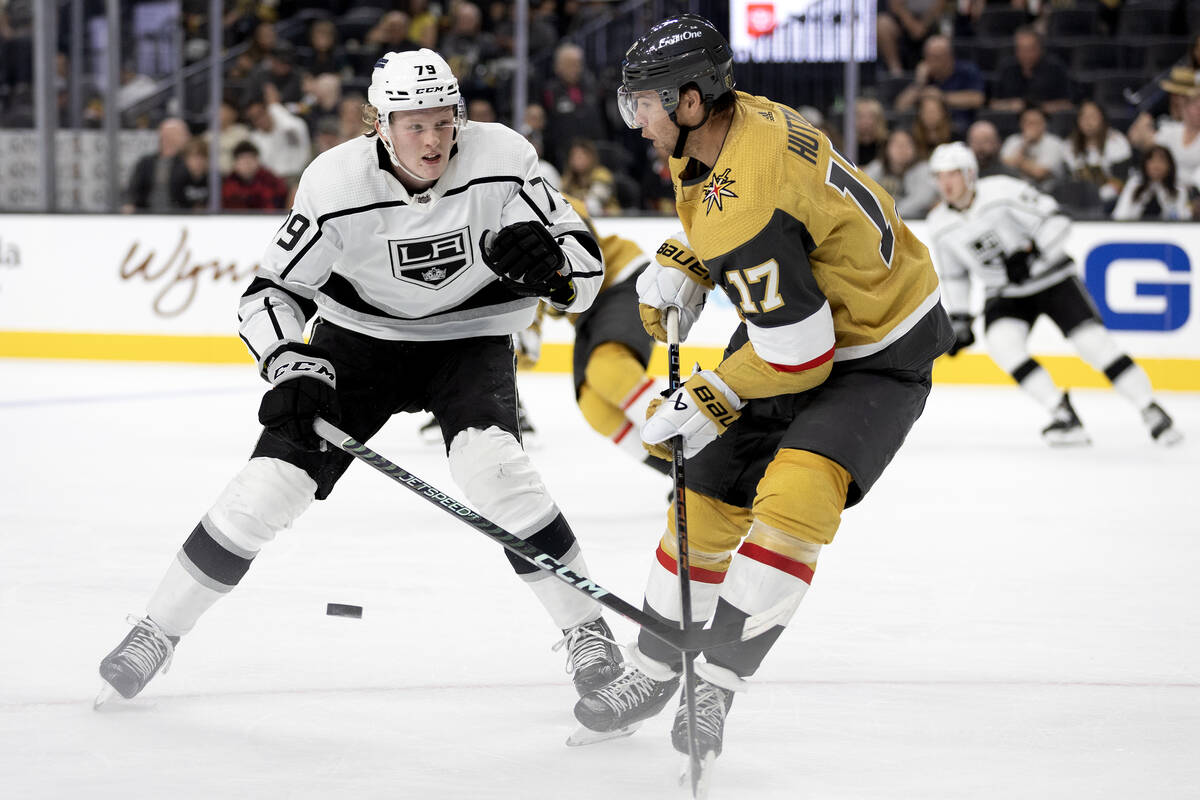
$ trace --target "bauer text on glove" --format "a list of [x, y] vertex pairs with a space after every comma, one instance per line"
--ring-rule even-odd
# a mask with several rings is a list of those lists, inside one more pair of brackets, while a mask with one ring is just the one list
[[642, 428], [642, 438], [652, 455], [669, 458], [669, 441], [676, 436], [682, 436], [684, 456], [690, 458], [721, 435], [740, 415], [739, 409], [745, 404], [713, 371], [703, 370], [693, 375], [679, 387], [669, 393], [663, 401], [655, 407]]
[[702, 310], [713, 284], [707, 269], [689, 248], [681, 231], [660, 246], [654, 259], [638, 277], [639, 313], [646, 331], [659, 341], [666, 342], [665, 310], [673, 306], [679, 310], [679, 336], [684, 340]]

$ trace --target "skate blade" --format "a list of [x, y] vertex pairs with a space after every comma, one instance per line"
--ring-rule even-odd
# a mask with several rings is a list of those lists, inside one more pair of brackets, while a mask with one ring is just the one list
[[1054, 435], [1044, 435], [1043, 437], [1047, 443], [1052, 447], [1079, 447], [1090, 446], [1092, 442], [1089, 436], [1085, 433], [1078, 434]]
[[104, 707], [116, 698], [120, 697], [116, 689], [105, 681], [102, 681], [102, 686], [93, 702], [93, 710], [98, 711], [103, 710]]
[[610, 731], [601, 732], [591, 730], [582, 725], [568, 737], [565, 743], [570, 747], [586, 746], [618, 738], [623, 738], [631, 735], [642, 726], [642, 722], [637, 722], [630, 725]]
[[1157, 445], [1168, 448], [1176, 446], [1182, 443], [1184, 438], [1180, 432], [1171, 427], [1161, 433], [1158, 438], [1154, 440]]
[[[711, 780], [712, 769], [716, 759], [716, 754], [710, 751], [700, 760], [699, 767], [700, 773], [695, 784], [695, 789], [692, 795], [695, 800], [702, 800], [707, 797]], [[692, 785], [691, 776], [691, 760], [688, 755], [684, 755], [679, 780], [679, 786], [690, 789]]]

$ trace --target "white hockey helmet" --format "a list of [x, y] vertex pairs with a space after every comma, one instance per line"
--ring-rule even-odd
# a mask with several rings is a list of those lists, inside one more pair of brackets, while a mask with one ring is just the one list
[[392, 145], [389, 126], [391, 112], [424, 110], [448, 106], [454, 107], [454, 132], [455, 138], [466, 120], [466, 112], [457, 80], [446, 61], [438, 53], [426, 48], [414, 51], [390, 52], [381, 57], [375, 64], [367, 94], [368, 103], [376, 109], [381, 130], [381, 139], [393, 163], [401, 168]]
[[964, 142], [951, 142], [937, 146], [929, 158], [930, 170], [935, 174], [942, 172], [961, 170], [969, 188], [973, 185], [978, 174], [978, 162], [972, 150]]

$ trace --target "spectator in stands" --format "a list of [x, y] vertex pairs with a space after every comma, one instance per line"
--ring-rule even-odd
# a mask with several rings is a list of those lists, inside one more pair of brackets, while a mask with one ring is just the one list
[[967, 129], [966, 142], [976, 158], [978, 165], [978, 177], [986, 177], [999, 174], [1019, 178], [1017, 171], [1002, 162], [1000, 158], [1001, 144], [1000, 134], [994, 123], [988, 120], [978, 120]]
[[539, 159], [539, 171], [542, 177], [556, 187], [562, 187], [562, 175], [553, 164], [546, 159], [544, 148], [545, 139], [546, 115], [545, 109], [537, 103], [531, 103], [526, 107], [520, 131], [525, 138], [532, 144]]
[[494, 107], [490, 100], [485, 97], [475, 97], [467, 103], [467, 119], [479, 122], [498, 122], [498, 117]]
[[619, 214], [621, 209], [616, 194], [616, 184], [613, 173], [601, 164], [596, 146], [592, 140], [578, 137], [570, 143], [565, 169], [562, 174], [562, 191], [581, 200], [592, 216]]
[[322, 153], [345, 141], [342, 136], [340, 119], [333, 117], [322, 117], [317, 124], [313, 139], [314, 149], [314, 155]]
[[1111, 128], [1103, 108], [1093, 100], [1085, 100], [1080, 104], [1074, 127], [1067, 140], [1066, 160], [1068, 173], [1072, 178], [1090, 183], [1098, 187], [1101, 200], [1110, 204], [1115, 200], [1127, 173], [1133, 155], [1129, 142], [1123, 134]]
[[189, 140], [182, 152], [184, 169], [175, 171], [172, 177], [170, 192], [173, 204], [177, 209], [196, 211], [207, 210], [210, 198], [209, 175], [209, 143], [204, 136], [196, 136]]
[[33, 0], [0, 0], [0, 75], [5, 76], [5, 83], [14, 88], [29, 86], [33, 83], [33, 44], [32, 37], [33, 15]]
[[1161, 122], [1153, 138], [1154, 143], [1167, 147], [1172, 153], [1179, 175], [1192, 176], [1200, 167], [1200, 72], [1188, 68], [1174, 67], [1160, 86], [1172, 96], [1172, 102], [1178, 109], [1179, 119]]
[[889, 134], [886, 145], [880, 157], [867, 164], [863, 170], [893, 197], [897, 213], [906, 218], [923, 218], [929, 210], [939, 199], [936, 181], [926, 160], [918, 158], [916, 146], [911, 133], [907, 130], [897, 129]]
[[437, 42], [439, 22], [438, 14], [431, 10], [429, 0], [408, 0], [408, 10], [410, 15], [409, 36], [411, 41], [421, 47], [433, 48], [426, 41]]
[[855, 111], [856, 164], [868, 164], [881, 155], [887, 140], [888, 130], [886, 116], [883, 106], [877, 99], [860, 97], [856, 100]]
[[603, 99], [595, 80], [585, 68], [583, 48], [573, 43], [563, 43], [555, 50], [552, 76], [542, 92], [542, 106], [548, 111], [547, 136], [547, 157], [560, 168], [565, 168], [568, 143], [576, 138], [608, 139], [608, 130], [603, 113]]
[[877, 21], [877, 39], [879, 54], [891, 75], [901, 75], [907, 67], [916, 62], [924, 41], [932, 34], [937, 32], [939, 23], [946, 9], [947, 0], [886, 0], [886, 7], [882, 2]]
[[1122, 190], [1111, 217], [1117, 220], [1192, 220], [1192, 210], [1189, 203], [1187, 187], [1178, 179], [1176, 164], [1169, 148], [1156, 144], [1143, 156], [1139, 169], [1134, 171]]
[[376, 25], [367, 33], [364, 44], [372, 54], [372, 62], [389, 52], [404, 52], [419, 49], [419, 45], [410, 38], [411, 20], [409, 15], [402, 11], [392, 10], [383, 14]]
[[1001, 161], [1018, 171], [1020, 177], [1030, 182], [1041, 191], [1047, 191], [1051, 189], [1055, 181], [1066, 173], [1066, 145], [1063, 139], [1047, 131], [1047, 118], [1040, 108], [1030, 107], [1021, 112], [1020, 119], [1020, 131], [1009, 136], [1001, 148]]
[[126, 202], [122, 209], [125, 214], [137, 211], [166, 212], [172, 209], [171, 188], [173, 182], [185, 168], [181, 154], [190, 137], [190, 131], [182, 119], [168, 118], [159, 125], [159, 146], [157, 152], [143, 157], [136, 162], [128, 185]]
[[220, 130], [218, 137], [218, 146], [219, 158], [218, 169], [223, 176], [232, 170], [233, 162], [233, 150], [238, 143], [247, 139], [250, 132], [249, 128], [239, 120], [238, 108], [231, 98], [227, 97], [222, 100], [219, 112]]
[[261, 22], [254, 27], [249, 48], [235, 60], [227, 76], [235, 81], [249, 78], [275, 50], [279, 43], [275, 26], [269, 22]]
[[364, 106], [367, 99], [358, 93], [343, 97], [339, 107], [339, 117], [340, 137], [342, 141], [347, 141], [365, 133], [369, 133], [373, 128], [365, 123], [363, 117]]
[[990, 107], [997, 110], [1018, 111], [1028, 107], [1041, 107], [1046, 113], [1071, 108], [1070, 83], [1066, 65], [1054, 55], [1045, 53], [1042, 37], [1033, 28], [1026, 26], [1017, 29], [1014, 34], [1014, 55], [1001, 63], [991, 93]]
[[950, 142], [955, 138], [948, 107], [942, 97], [936, 94], [925, 94], [920, 98], [917, 108], [917, 114], [912, 126], [912, 132], [919, 157], [926, 160], [938, 145]]
[[461, 82], [466, 84], [463, 88], [464, 93], [469, 95], [473, 77], [478, 78], [477, 69], [501, 54], [494, 35], [483, 31], [482, 24], [482, 13], [479, 7], [471, 2], [460, 2], [453, 6], [451, 13], [452, 21], [449, 31], [440, 38], [439, 50]]
[[234, 148], [234, 166], [232, 172], [224, 179], [222, 187], [222, 208], [235, 210], [256, 209], [284, 209], [287, 201], [288, 185], [260, 163], [260, 150], [250, 141], [243, 141]]
[[340, 44], [336, 25], [328, 19], [316, 19], [310, 27], [308, 47], [297, 53], [297, 65], [303, 74], [318, 75], [326, 73], [334, 74], [344, 79], [351, 76], [351, 68], [344, 47]]
[[279, 94], [280, 102], [294, 108], [298, 106], [304, 95], [304, 91], [301, 73], [294, 67], [295, 49], [290, 43], [285, 41], [277, 44], [273, 51], [265, 57], [249, 76], [250, 97], [262, 93], [262, 87], [267, 84], [272, 84]]
[[293, 187], [311, 157], [311, 140], [306, 122], [284, 108], [274, 87], [270, 83], [263, 85], [263, 98], [252, 101], [247, 107], [246, 116], [251, 125], [249, 141], [255, 144], [263, 165], [273, 173], [286, 181]]
[[317, 128], [320, 122], [328, 117], [338, 121], [340, 113], [342, 82], [338, 76], [332, 73], [323, 73], [306, 79], [307, 92], [301, 106], [303, 118], [308, 126], [310, 137], [315, 138]]
[[975, 111], [984, 104], [986, 97], [986, 82], [978, 67], [973, 62], [955, 59], [950, 39], [937, 33], [926, 40], [923, 50], [924, 57], [916, 66], [914, 82], [904, 89], [897, 97], [894, 104], [897, 111], [906, 111], [914, 107], [923, 94], [931, 92], [940, 95], [950, 111], [956, 134], [963, 134], [974, 119]]

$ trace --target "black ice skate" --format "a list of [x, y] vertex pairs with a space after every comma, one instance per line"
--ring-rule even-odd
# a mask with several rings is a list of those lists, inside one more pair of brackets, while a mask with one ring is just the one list
[[679, 680], [677, 676], [665, 681], [656, 680], [632, 664], [627, 664], [621, 675], [607, 685], [583, 695], [574, 708], [575, 717], [587, 729], [599, 732], [616, 731], [639, 723], [660, 712], [678, 689]]
[[1151, 436], [1155, 442], [1164, 446], [1173, 446], [1182, 442], [1183, 436], [1174, 425], [1171, 417], [1155, 402], [1151, 402], [1142, 412], [1142, 418], [1148, 429]]
[[1051, 423], [1042, 430], [1042, 436], [1051, 446], [1071, 446], [1090, 445], [1091, 441], [1080, 420], [1070, 402], [1068, 394], [1064, 392], [1063, 397], [1058, 406], [1054, 409]]
[[[698, 754], [703, 761], [708, 755], [719, 756], [722, 750], [724, 725], [727, 713], [733, 701], [734, 692], [715, 685], [701, 678], [697, 678], [695, 690], [696, 718], [696, 733]], [[687, 756], [689, 752], [686, 699], [682, 697], [676, 711], [672, 733], [672, 743], [676, 750]]]
[[606, 685], [620, 674], [622, 661], [620, 649], [613, 639], [611, 631], [603, 617], [563, 631], [565, 637], [553, 646], [554, 651], [565, 647], [567, 652], [567, 672], [572, 675], [577, 692], [580, 696]]
[[126, 699], [134, 698], [160, 670], [167, 672], [179, 637], [169, 636], [154, 622], [148, 617], [139, 620], [131, 616], [129, 620], [133, 628], [120, 644], [100, 662], [99, 672], [105, 684], [95, 702], [97, 708], [110, 698], [114, 691]]

